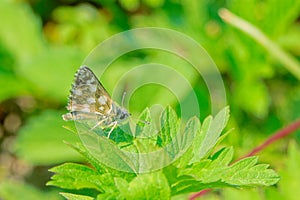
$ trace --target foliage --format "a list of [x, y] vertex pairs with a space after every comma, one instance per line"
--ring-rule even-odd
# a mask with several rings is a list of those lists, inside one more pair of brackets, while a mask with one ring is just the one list
[[38, 199], [60, 200], [62, 200], [62, 196], [58, 195], [56, 191], [50, 191], [44, 192], [46, 191], [41, 191], [27, 184], [21, 183], [19, 183], [15, 181], [9, 181], [5, 182], [1, 182], [0, 185], [0, 195], [2, 199], [18, 200], [21, 199], [27, 200]]
[[[82, 154], [92, 164], [93, 168], [81, 164], [67, 163], [55, 167], [49, 170], [55, 173], [47, 184], [75, 191], [70, 194], [62, 194], [68, 196], [68, 199], [76, 199], [74, 195], [79, 195], [79, 189], [92, 189], [98, 191], [94, 193], [85, 193], [83, 198], [88, 199], [91, 197], [96, 197], [96, 199], [170, 199], [171, 196], [198, 191], [202, 189], [220, 187], [240, 187], [269, 186], [276, 183], [279, 179], [278, 175], [265, 164], [257, 164], [257, 157], [251, 157], [243, 159], [231, 165], [233, 157], [233, 147], [225, 147], [214, 153], [212, 152], [229, 117], [228, 108], [223, 108], [214, 118], [208, 116], [201, 127], [197, 118], [191, 118], [185, 127], [184, 132], [180, 133], [178, 126], [180, 122], [175, 113], [170, 107], [167, 107], [162, 114], [160, 119], [161, 125], [161, 130], [156, 136], [148, 132], [151, 131], [146, 124], [138, 130], [142, 132], [146, 135], [153, 135], [147, 140], [153, 140], [156, 145], [155, 150], [159, 147], [165, 147], [165, 149], [172, 157], [184, 150], [184, 154], [180, 157], [172, 164], [161, 169], [147, 173], [132, 173], [116, 171], [102, 164], [96, 163], [89, 151], [82, 146], [78, 152]], [[134, 141], [127, 141], [129, 144], [136, 145], [134, 149], [138, 149], [138, 153], [146, 153], [139, 150], [145, 148], [145, 141], [139, 142], [137, 141], [146, 139], [133, 138]], [[139, 121], [149, 119], [150, 115], [149, 111], [145, 110]], [[172, 144], [170, 148], [167, 144]]]
[[[208, 173], [215, 173], [214, 177], [226, 180], [227, 184], [239, 183], [239, 179], [233, 179], [211, 169], [221, 157], [231, 160], [232, 147], [221, 148], [214, 156], [212, 149], [221, 146], [219, 143], [224, 137], [223, 144], [234, 147], [236, 157], [247, 153], [253, 147], [260, 143], [270, 134], [294, 120], [300, 117], [300, 85], [296, 74], [292, 73], [280, 57], [274, 55], [274, 45], [295, 61], [297, 69], [300, 55], [299, 25], [300, 1], [294, 0], [267, 0], [263, 1], [251, 0], [240, 2], [235, 0], [221, 1], [200, 1], [194, 0], [187, 2], [172, 0], [98, 0], [85, 2], [76, 0], [60, 1], [43, 0], [35, 1], [2, 0], [0, 6], [1, 27], [0, 36], [0, 198], [9, 200], [22, 198], [35, 199], [49, 199], [60, 190], [52, 188], [50, 193], [44, 186], [50, 175], [46, 168], [66, 162], [83, 162], [83, 158], [77, 155], [78, 150], [93, 166], [92, 170], [103, 174], [103, 166], [90, 156], [75, 136], [61, 127], [67, 124], [61, 121], [61, 114], [65, 112], [65, 106], [73, 75], [86, 55], [98, 44], [114, 34], [133, 28], [146, 27], [163, 27], [179, 31], [190, 36], [204, 47], [217, 65], [222, 75], [231, 112], [231, 116], [226, 129], [234, 128], [228, 136], [220, 134], [226, 123], [217, 123], [216, 130], [208, 130], [208, 125], [214, 122], [213, 117], [203, 118], [210, 114], [210, 98], [205, 83], [184, 60], [168, 53], [148, 50], [125, 55], [113, 63], [100, 79], [110, 93], [124, 73], [141, 64], [152, 62], [164, 64], [175, 69], [191, 83], [194, 89], [190, 90], [181, 85], [177, 84], [177, 90], [181, 92], [183, 100], [188, 102], [191, 95], [195, 92], [198, 98], [202, 124], [200, 130], [204, 132], [211, 131], [212, 138], [201, 133], [195, 140], [191, 149], [172, 165], [173, 169], [186, 168], [179, 173], [195, 174], [193, 170], [184, 166], [193, 165], [201, 160], [200, 164], [205, 166], [191, 179], [203, 182], [199, 177]], [[280, 171], [281, 179], [276, 187], [258, 190], [264, 195], [262, 199], [292, 199], [297, 196], [298, 181], [297, 176], [297, 145], [291, 144], [287, 154], [287, 141], [284, 140], [264, 151], [259, 160], [270, 164]], [[141, 113], [145, 107], [156, 104], [166, 105], [170, 104], [180, 114], [180, 106], [174, 96], [166, 89], [156, 86], [145, 86], [135, 91], [128, 104], [134, 114]], [[240, 31], [241, 24], [233, 25], [219, 15], [220, 8], [225, 8], [252, 26], [266, 37], [272, 45], [265, 47], [255, 35], [245, 31]], [[259, 198], [256, 189], [246, 190], [226, 189], [223, 194], [225, 199], [244, 198], [252, 199]], [[129, 185], [133, 180], [132, 176], [113, 181], [118, 187], [116, 191], [126, 193], [126, 181]], [[124, 83], [124, 88], [130, 87], [133, 80], [157, 77], [157, 74], [146, 73], [138, 77], [130, 76]], [[90, 199], [83, 194], [72, 194], [69, 190], [61, 193], [66, 199]], [[141, 144], [161, 147], [170, 141], [171, 137], [158, 138], [157, 143], [150, 142]], [[146, 176], [133, 181], [132, 188], [144, 180], [151, 181]], [[157, 172], [168, 181], [170, 177], [165, 170]], [[300, 140], [299, 130], [292, 138], [297, 144]], [[63, 141], [71, 142], [76, 151], [69, 148]], [[176, 84], [172, 77], [166, 77], [166, 81]], [[151, 133], [146, 126], [140, 134]], [[234, 165], [224, 165], [224, 170], [230, 170]], [[176, 198], [188, 198], [188, 194], [184, 194]], [[88, 193], [98, 194], [98, 190], [94, 189]], [[220, 197], [219, 193], [214, 193], [213, 198]], [[197, 123], [195, 118], [189, 129]], [[61, 199], [56, 194], [52, 199]], [[115, 100], [121, 99], [122, 92]], [[158, 179], [153, 178], [153, 184]], [[189, 119], [180, 119], [185, 122]]]
[[[62, 141], [66, 140], [70, 142], [75, 142], [79, 140], [62, 127], [65, 123], [60, 119], [61, 115], [55, 111], [49, 110], [45, 111], [37, 117], [31, 119], [22, 129], [19, 133], [20, 134], [17, 140], [15, 147], [16, 154], [21, 158], [25, 160], [34, 164], [56, 164], [64, 161], [67, 159], [78, 161], [82, 160], [76, 153], [68, 148]], [[43, 132], [43, 130], [46, 130], [51, 128], [51, 132]]]
[[298, 199], [298, 193], [299, 193], [297, 189], [300, 184], [298, 174], [294, 171], [300, 167], [299, 157], [300, 153], [299, 148], [294, 141], [289, 144], [288, 153], [288, 157], [284, 159], [285, 163], [279, 171], [280, 179], [276, 186], [269, 187], [265, 190], [261, 190], [260, 188], [255, 188], [248, 190], [239, 190], [227, 188], [221, 191], [222, 193], [222, 198], [219, 198], [212, 194], [206, 196], [204, 199], [230, 199], [234, 200], [239, 199], [243, 196], [243, 199], [255, 200], [272, 199], [277, 200], [281, 199], [290, 200], [294, 200]]

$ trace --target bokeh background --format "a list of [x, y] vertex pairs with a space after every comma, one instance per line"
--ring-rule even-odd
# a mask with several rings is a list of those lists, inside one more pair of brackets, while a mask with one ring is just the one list
[[[272, 55], [272, 49], [263, 47], [253, 38], [223, 21], [218, 14], [219, 9], [226, 8], [253, 25], [260, 30], [276, 45], [294, 59], [298, 69], [300, 54], [300, 0], [247, 0], [243, 1], [231, 0], [193, 0], [189, 1], [171, 0], [97, 0], [91, 1], [69, 0], [2, 0], [0, 6], [0, 199], [10, 200], [21, 199], [62, 199], [57, 188], [45, 186], [51, 175], [48, 169], [61, 163], [71, 161], [84, 162], [80, 156], [62, 141], [73, 142], [77, 140], [74, 134], [62, 127], [73, 125], [62, 120], [61, 115], [66, 112], [67, 98], [74, 74], [84, 59], [96, 45], [115, 34], [132, 28], [149, 27], [169, 28], [186, 34], [201, 44], [208, 52], [218, 67], [223, 79], [231, 112], [231, 118], [227, 129], [234, 128], [223, 143], [235, 147], [236, 158], [244, 155], [276, 131], [300, 117], [300, 94], [299, 73], [292, 73], [280, 58]], [[281, 181], [274, 187], [246, 190], [225, 189], [208, 195], [203, 199], [249, 199], [297, 199], [300, 195], [300, 151], [298, 146], [300, 135], [299, 131], [288, 137], [277, 142], [260, 153], [260, 161], [268, 163], [281, 174]], [[119, 77], [133, 66], [153, 61], [173, 67], [178, 70], [188, 78], [193, 87], [194, 91], [185, 91], [186, 100], [192, 92], [197, 94], [202, 119], [210, 113], [209, 93], [201, 77], [195, 73], [189, 64], [171, 54], [149, 50], [130, 53], [116, 60], [101, 79], [108, 91], [113, 89]], [[154, 85], [140, 88], [130, 97], [129, 104], [131, 112], [138, 113], [148, 106], [158, 103], [171, 104], [173, 108], [178, 108], [178, 102], [164, 88]], [[188, 195], [177, 198], [187, 199]]]

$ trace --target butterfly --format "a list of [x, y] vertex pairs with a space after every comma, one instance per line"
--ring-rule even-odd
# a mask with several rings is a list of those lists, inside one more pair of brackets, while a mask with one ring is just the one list
[[83, 120], [96, 119], [96, 124], [90, 129], [92, 130], [97, 127], [106, 128], [111, 127], [111, 128], [108, 134], [108, 138], [115, 127], [125, 121], [130, 115], [128, 111], [124, 108], [120, 106], [112, 100], [109, 94], [92, 71], [91, 69], [86, 66], [81, 66], [76, 73], [74, 82], [72, 86], [71, 93], [69, 97], [69, 101], [67, 107], [70, 112], [61, 116], [65, 121], [74, 120]]

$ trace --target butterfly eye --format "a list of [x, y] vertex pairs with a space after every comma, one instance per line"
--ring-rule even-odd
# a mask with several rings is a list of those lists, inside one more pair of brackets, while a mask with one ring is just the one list
[[124, 119], [126, 116], [127, 115], [123, 114], [120, 116], [120, 119]]

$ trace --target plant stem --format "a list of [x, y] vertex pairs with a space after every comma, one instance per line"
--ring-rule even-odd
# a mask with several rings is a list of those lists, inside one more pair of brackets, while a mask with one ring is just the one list
[[[289, 135], [295, 131], [300, 128], [300, 118], [292, 123], [276, 132], [269, 137], [265, 142], [255, 148], [250, 152], [244, 156], [243, 156], [235, 161], [233, 162], [237, 162], [237, 161], [247, 157], [253, 156], [255, 155], [276, 141], [288, 135]], [[202, 196], [210, 191], [211, 191], [211, 189], [207, 189], [196, 193], [190, 196], [189, 200], [194, 200], [199, 197]]]
[[255, 148], [250, 152], [244, 156], [239, 159], [239, 160], [245, 158], [245, 157], [249, 157], [255, 155], [264, 149], [271, 144], [280, 139], [281, 139], [286, 136], [292, 133], [298, 129], [299, 127], [300, 129], [300, 119], [299, 119], [285, 127], [271, 135], [265, 142]]
[[202, 196], [211, 191], [211, 189], [204, 189], [206, 190], [202, 190], [196, 193], [191, 195], [189, 199], [190, 200], [196, 200], [197, 198]]
[[263, 32], [256, 27], [245, 20], [232, 13], [228, 10], [224, 8], [219, 10], [219, 14], [222, 19], [226, 22], [239, 29], [251, 37], [259, 43], [266, 49], [267, 49], [272, 56], [280, 62], [289, 71], [296, 77], [300, 80], [300, 64], [293, 56], [286, 52], [279, 46], [274, 42], [267, 37]]

